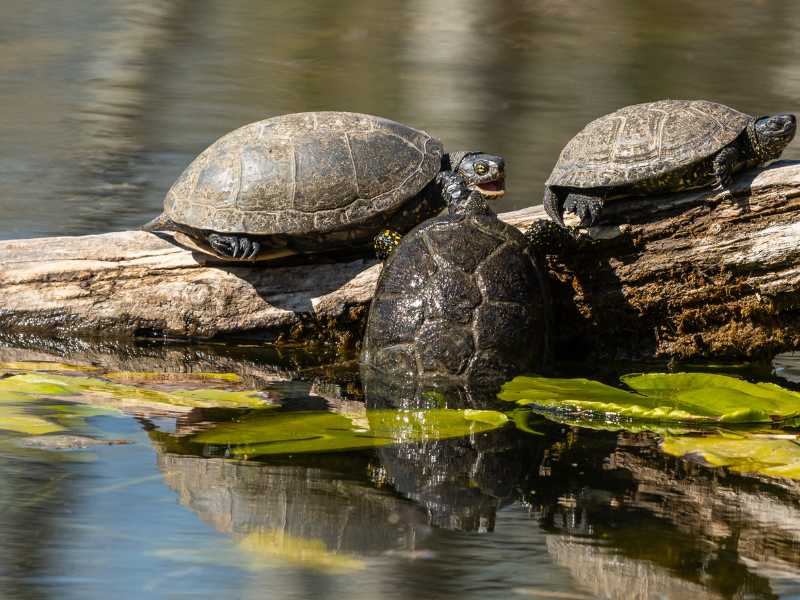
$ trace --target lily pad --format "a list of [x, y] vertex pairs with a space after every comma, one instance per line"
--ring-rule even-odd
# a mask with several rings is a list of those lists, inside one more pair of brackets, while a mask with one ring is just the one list
[[653, 373], [649, 374], [633, 374], [622, 377], [622, 382], [633, 391], [617, 388], [587, 379], [555, 379], [539, 377], [518, 377], [503, 386], [499, 398], [524, 406], [580, 416], [665, 422], [758, 423], [787, 419], [800, 415], [800, 394], [770, 383], [752, 383], [726, 375], [703, 373]]
[[270, 413], [254, 412], [235, 423], [225, 423], [194, 436], [192, 441], [206, 444], [231, 446], [230, 453], [240, 456], [251, 456], [313, 452], [335, 452], [376, 447], [403, 442], [415, 442], [457, 437], [491, 430], [508, 423], [508, 416], [496, 411], [476, 410], [433, 409], [420, 411], [370, 410], [366, 412], [367, 421], [352, 419], [337, 413], [317, 411]]
[[662, 441], [661, 450], [668, 454], [702, 462], [710, 466], [726, 467], [732, 471], [744, 474], [758, 474], [767, 476], [800, 479], [800, 443], [795, 435], [763, 435], [728, 432], [721, 432], [715, 435], [668, 437]]
[[57, 423], [35, 415], [27, 414], [22, 407], [14, 406], [0, 405], [0, 430], [11, 431], [28, 435], [40, 435], [63, 431], [65, 428]]
[[254, 390], [232, 391], [214, 388], [200, 389], [178, 389], [166, 391], [113, 383], [96, 378], [60, 375], [49, 373], [26, 373], [13, 376], [0, 380], [0, 402], [7, 401], [16, 402], [28, 398], [84, 396], [80, 400], [98, 404], [123, 405], [129, 402], [142, 402], [185, 407], [269, 407], [268, 399]]

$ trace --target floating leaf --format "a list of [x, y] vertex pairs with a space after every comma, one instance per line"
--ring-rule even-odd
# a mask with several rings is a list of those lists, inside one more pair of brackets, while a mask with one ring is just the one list
[[232, 445], [231, 454], [251, 456], [311, 452], [334, 452], [382, 446], [395, 443], [451, 438], [496, 429], [509, 421], [507, 416], [497, 411], [474, 410], [431, 409], [416, 411], [386, 410], [367, 410], [367, 427], [362, 419], [355, 420], [333, 412], [311, 412], [251, 413], [236, 423], [225, 423], [194, 436], [192, 441], [215, 445]]
[[529, 409], [519, 408], [510, 412], [509, 415], [515, 426], [519, 430], [534, 435], [541, 436], [546, 435], [542, 432], [531, 428], [529, 422], [530, 418], [535, 415], [541, 421], [543, 418]]
[[65, 427], [44, 418], [35, 415], [27, 414], [22, 407], [12, 406], [0, 405], [0, 430], [5, 430], [30, 435], [41, 435], [56, 432], [63, 431]]
[[800, 394], [771, 383], [751, 383], [737, 378], [719, 374], [699, 373], [676, 373], [672, 374], [654, 373], [652, 374], [635, 374], [623, 376], [620, 380], [632, 389], [644, 395], [665, 400], [670, 400], [693, 414], [715, 416], [721, 421], [742, 422], [765, 422], [797, 416], [800, 412]]
[[166, 391], [149, 389], [108, 382], [100, 379], [85, 377], [35, 373], [27, 373], [0, 379], [0, 401], [19, 401], [28, 398], [84, 396], [79, 400], [103, 404], [120, 405], [124, 406], [127, 402], [142, 402], [176, 406], [195, 407], [254, 407], [263, 408], [269, 406], [265, 397], [256, 391], [231, 391], [213, 388], [184, 390], [180, 389]]
[[800, 445], [795, 435], [782, 435], [774, 436], [743, 433], [721, 432], [710, 436], [693, 436], [667, 437], [662, 441], [661, 450], [668, 454], [693, 460], [699, 460], [711, 466], [726, 467], [733, 471], [745, 474], [753, 474], [800, 479]]
[[653, 421], [672, 421], [758, 423], [790, 418], [800, 414], [800, 394], [782, 388], [774, 384], [751, 383], [725, 375], [702, 373], [655, 373], [626, 375], [621, 379], [633, 392], [585, 379], [552, 379], [540, 377], [518, 377], [503, 386], [499, 398], [525, 406], [582, 416]]

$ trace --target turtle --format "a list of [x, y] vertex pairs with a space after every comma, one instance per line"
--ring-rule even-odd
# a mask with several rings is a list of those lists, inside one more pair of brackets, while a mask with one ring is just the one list
[[793, 138], [796, 130], [796, 117], [792, 114], [780, 114], [755, 118], [724, 105], [704, 100], [662, 100], [625, 107], [592, 121], [564, 147], [545, 185], [543, 205], [549, 217], [564, 228], [563, 214], [566, 210], [580, 216], [582, 227], [590, 227], [596, 222], [605, 201], [622, 197], [681, 191], [712, 186], [715, 191], [722, 192], [729, 188], [734, 173], [776, 159]]
[[399, 235], [423, 220], [438, 213], [445, 207], [435, 179], [442, 170], [457, 170], [490, 198], [504, 195], [504, 164], [478, 152], [444, 153], [441, 142], [425, 132], [378, 116], [345, 112], [309, 112], [282, 115], [246, 125], [228, 133], [204, 150], [183, 172], [165, 196], [163, 213], [142, 227], [148, 231], [173, 231], [181, 244], [224, 260], [269, 260], [300, 253], [351, 251], [367, 245], [374, 239], [376, 250], [384, 257], [398, 243]]
[[537, 360], [545, 354], [546, 332], [544, 301], [538, 269], [527, 240], [520, 231], [498, 219], [481, 193], [469, 189], [463, 177], [455, 172], [441, 175], [444, 196], [448, 203], [448, 213], [425, 221], [406, 235], [384, 264], [369, 312], [361, 357], [362, 370], [406, 379], [460, 383], [482, 388], [494, 386], [515, 374], [536, 366]]

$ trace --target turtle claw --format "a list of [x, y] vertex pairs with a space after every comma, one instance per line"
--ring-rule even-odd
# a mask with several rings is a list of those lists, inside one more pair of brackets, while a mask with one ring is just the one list
[[246, 258], [253, 261], [259, 252], [261, 246], [259, 242], [250, 240], [249, 240], [249, 252], [244, 253], [242, 258]]
[[220, 255], [225, 257], [243, 260], [253, 260], [259, 251], [261, 246], [259, 242], [250, 239], [246, 237], [242, 237], [212, 233], [207, 236], [207, 240], [210, 246]]
[[579, 194], [570, 194], [565, 203], [565, 210], [576, 214], [580, 219], [580, 226], [587, 228], [591, 227], [598, 221], [603, 204], [602, 199], [597, 197]]

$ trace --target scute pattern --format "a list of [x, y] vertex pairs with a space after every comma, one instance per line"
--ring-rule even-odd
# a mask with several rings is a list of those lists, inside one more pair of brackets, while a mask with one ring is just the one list
[[364, 223], [383, 211], [393, 211], [422, 190], [440, 170], [443, 150], [440, 142], [426, 133], [380, 117], [344, 112], [317, 112], [285, 115], [246, 125], [222, 137], [200, 154], [187, 168], [168, 192], [164, 206], [165, 215], [177, 223], [196, 229], [257, 235], [325, 233]]
[[591, 122], [565, 146], [546, 184], [552, 186], [591, 188], [631, 185], [654, 178], [707, 158], [734, 140], [743, 132], [752, 117], [723, 105], [706, 101], [664, 100], [655, 102], [629, 106]]
[[540, 355], [543, 326], [543, 301], [525, 239], [520, 232], [492, 216], [470, 215], [462, 218], [447, 216], [430, 219], [405, 236], [402, 243], [387, 260], [378, 283], [367, 326], [362, 361], [366, 367], [400, 375], [413, 371], [415, 377], [475, 382], [502, 377], [531, 367], [533, 357]]

